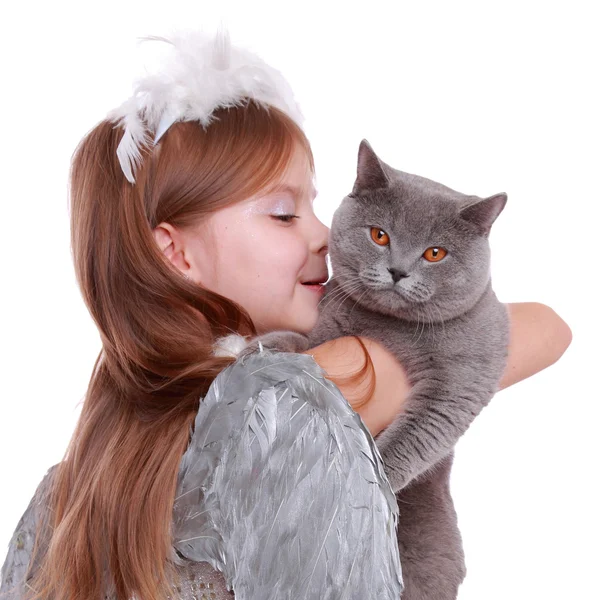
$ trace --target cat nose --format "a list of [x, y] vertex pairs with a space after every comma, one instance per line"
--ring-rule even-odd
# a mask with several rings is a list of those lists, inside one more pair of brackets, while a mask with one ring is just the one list
[[408, 277], [408, 274], [398, 269], [394, 268], [388, 268], [388, 271], [391, 273], [393, 281], [395, 284], [397, 282], [402, 278]]

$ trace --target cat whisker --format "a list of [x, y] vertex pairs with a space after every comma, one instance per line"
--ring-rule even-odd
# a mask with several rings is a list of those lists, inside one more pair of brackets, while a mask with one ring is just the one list
[[431, 317], [431, 313], [428, 309], [427, 304], [425, 307], [429, 323], [430, 329], [432, 333], [432, 338], [434, 342], [435, 340], [435, 328], [434, 321]]
[[[319, 306], [326, 300], [330, 301], [337, 296], [343, 291], [343, 284], [340, 284], [340, 287], [331, 292], [326, 293], [323, 297], [319, 302], [318, 305]], [[326, 306], [325, 304], [324, 307]]]
[[347, 299], [351, 297], [353, 292], [357, 290], [361, 289], [362, 285], [363, 284], [359, 283], [351, 287], [349, 286], [343, 291], [347, 292], [335, 299], [338, 300], [337, 306], [334, 311], [334, 313], [337, 313], [345, 301]]
[[381, 285], [382, 283], [380, 279], [375, 277], [371, 277], [364, 275], [363, 276], [364, 280], [376, 283], [376, 284]]
[[359, 276], [355, 277], [355, 278], [339, 284], [339, 288], [335, 290], [331, 293], [324, 296], [319, 302], [319, 304], [325, 300], [330, 300], [324, 307], [324, 308], [328, 306], [333, 301], [337, 299], [341, 296], [348, 292], [348, 288], [354, 285], [358, 288], [360, 287], [360, 283], [363, 279]]
[[365, 289], [361, 295], [358, 300], [356, 300], [351, 310], [350, 311], [348, 319], [350, 320], [351, 314], [353, 310], [356, 305], [369, 290], [368, 289]]
[[[424, 308], [423, 306], [424, 310], [423, 316], [425, 317], [423, 320], [423, 326], [417, 342], [418, 343], [422, 334], [426, 331], [428, 325], [431, 325], [433, 330], [433, 322], [430, 318], [430, 316], [427, 310], [427, 306], [425, 304]], [[420, 311], [418, 311], [418, 314], [420, 314]], [[427, 318], [427, 323], [425, 319], [425, 318]]]
[[428, 320], [428, 314], [425, 306], [424, 308], [423, 315], [422, 329], [418, 339], [417, 344], [422, 334], [427, 330]]
[[318, 306], [327, 300], [327, 303], [323, 305], [323, 309], [327, 307], [332, 301], [341, 295], [343, 295], [345, 291], [345, 287], [344, 283], [341, 283], [338, 288], [332, 292], [324, 294], [326, 295], [319, 301]]
[[[420, 341], [420, 337], [425, 330], [426, 323], [424, 318], [422, 324], [423, 326], [419, 334], [416, 344]], [[421, 314], [421, 311], [420, 311], [417, 309], [418, 318]]]
[[413, 333], [410, 340], [411, 344], [413, 344], [415, 334], [418, 329], [420, 321], [419, 320], [419, 313], [417, 309], [417, 324]]
[[438, 306], [434, 303], [432, 303], [432, 307], [436, 309], [437, 310], [440, 317], [440, 321], [442, 325], [442, 339], [445, 338], [446, 334], [445, 329], [445, 321], [442, 316], [441, 312]]
[[363, 283], [356, 283], [353, 287], [348, 286], [342, 291], [346, 292], [341, 294], [334, 300], [338, 302], [337, 306], [334, 312], [337, 312], [347, 298], [351, 297], [352, 293], [357, 290], [361, 289]]

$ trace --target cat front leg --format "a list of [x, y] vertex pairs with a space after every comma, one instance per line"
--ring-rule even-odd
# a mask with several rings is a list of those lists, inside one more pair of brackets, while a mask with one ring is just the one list
[[466, 385], [461, 388], [437, 375], [432, 375], [415, 383], [406, 400], [404, 409], [386, 429], [379, 433], [375, 440], [385, 466], [389, 481], [395, 493], [402, 489], [412, 480], [432, 468], [437, 462], [448, 454], [484, 406], [488, 404], [493, 394], [483, 387], [470, 389]]

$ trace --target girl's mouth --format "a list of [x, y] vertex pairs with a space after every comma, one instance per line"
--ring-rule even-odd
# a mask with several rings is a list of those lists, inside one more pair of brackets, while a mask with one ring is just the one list
[[324, 292], [325, 290], [325, 284], [323, 283], [317, 283], [307, 282], [302, 284], [304, 287], [313, 291], [320, 294]]

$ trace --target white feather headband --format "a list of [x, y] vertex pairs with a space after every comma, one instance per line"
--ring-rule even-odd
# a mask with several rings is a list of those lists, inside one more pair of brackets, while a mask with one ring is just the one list
[[149, 74], [135, 81], [133, 95], [120, 106], [108, 113], [108, 118], [126, 129], [117, 150], [119, 162], [128, 181], [135, 184], [134, 171], [142, 163], [141, 146], [155, 145], [172, 124], [177, 121], [198, 121], [206, 128], [212, 121], [211, 115], [216, 108], [242, 105], [250, 98], [266, 108], [273, 106], [288, 114], [301, 128], [304, 118], [287, 81], [279, 71], [265, 63], [259, 56], [249, 50], [231, 45], [228, 32], [221, 26], [215, 36], [199, 31], [177, 33], [169, 37], [149, 36], [140, 39], [166, 42], [172, 45], [172, 51], [162, 70], [154, 74]]

